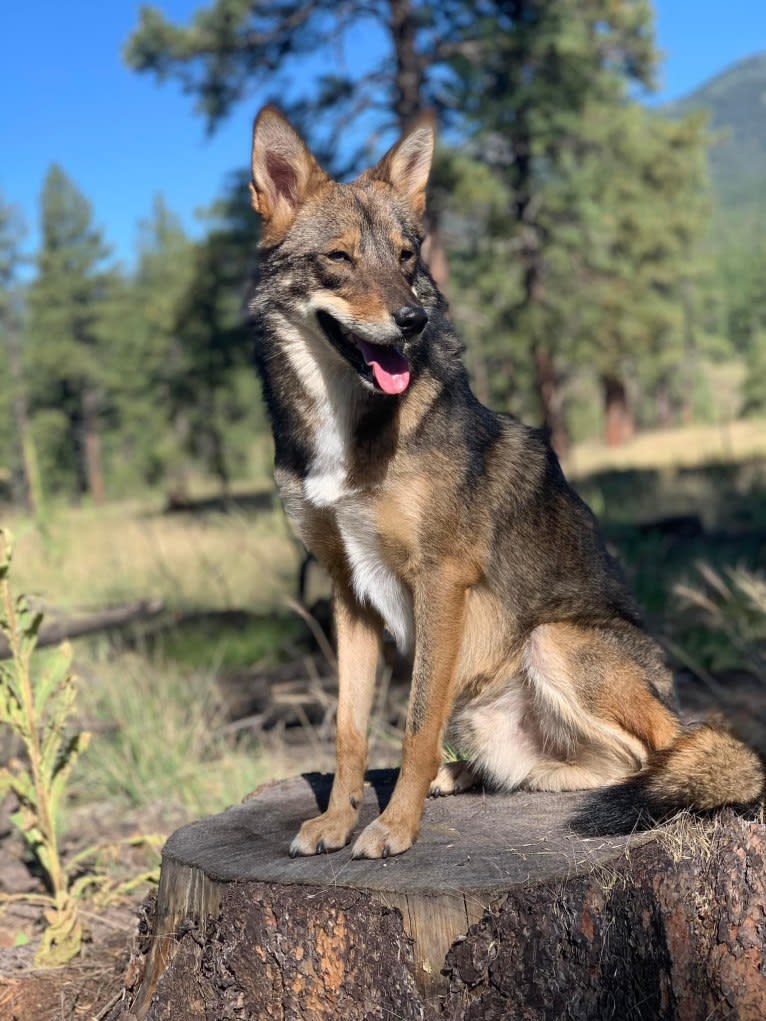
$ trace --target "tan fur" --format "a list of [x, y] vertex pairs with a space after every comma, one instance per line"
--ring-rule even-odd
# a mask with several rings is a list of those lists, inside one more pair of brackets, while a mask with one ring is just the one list
[[464, 617], [467, 586], [462, 565], [453, 561], [445, 561], [432, 578], [428, 590], [419, 585], [414, 594], [415, 612], [421, 639], [416, 648], [411, 695], [404, 741], [401, 773], [390, 802], [379, 818], [361, 834], [354, 847], [356, 857], [379, 857], [397, 853], [408, 848], [417, 835], [425, 797], [440, 765], [442, 736], [453, 703], [455, 674]]
[[367, 759], [367, 729], [372, 702], [380, 641], [379, 628], [373, 616], [360, 610], [347, 588], [338, 585], [335, 606], [339, 667], [339, 693], [336, 735], [337, 770], [327, 811], [317, 818], [304, 823], [291, 848], [295, 854], [314, 854], [319, 844], [324, 851], [338, 850], [347, 843], [357, 819], [363, 799], [363, 785]]
[[509, 648], [507, 636], [507, 613], [482, 583], [472, 587], [469, 592], [466, 615], [466, 623], [458, 666], [458, 688], [461, 699], [474, 698], [480, 695], [484, 697], [502, 693], [507, 688], [508, 678], [517, 675], [520, 664], [520, 652]]
[[656, 757], [652, 764], [648, 791], [658, 807], [665, 805], [671, 810], [685, 804], [691, 804], [702, 810], [709, 810], [724, 804], [750, 804], [763, 795], [763, 768], [758, 756], [734, 737], [718, 728], [705, 725], [683, 734], [673, 746]]

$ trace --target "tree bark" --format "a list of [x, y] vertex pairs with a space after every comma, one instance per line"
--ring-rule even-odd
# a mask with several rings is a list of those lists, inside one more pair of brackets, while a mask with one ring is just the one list
[[541, 410], [542, 426], [548, 440], [559, 457], [564, 459], [570, 447], [570, 440], [566, 424], [558, 375], [552, 354], [547, 348], [537, 347], [533, 354], [534, 359], [536, 384]]
[[658, 383], [655, 397], [656, 417], [657, 427], [664, 429], [670, 428], [673, 424], [673, 412], [670, 388], [667, 380], [663, 379]]
[[624, 382], [616, 376], [606, 375], [602, 377], [604, 397], [605, 425], [605, 442], [607, 446], [619, 446], [631, 440], [635, 433], [635, 426], [633, 416]]
[[427, 224], [427, 234], [423, 249], [423, 258], [439, 290], [446, 296], [448, 295], [449, 281], [449, 269], [446, 250], [440, 227], [440, 215], [435, 211], [427, 212], [426, 216]]
[[[400, 132], [404, 133], [425, 109], [424, 94], [425, 84], [423, 59], [418, 53], [416, 47], [417, 28], [410, 0], [390, 0], [390, 13], [389, 26], [394, 50], [396, 66], [394, 78], [394, 108]], [[446, 252], [440, 228], [440, 213], [431, 207], [426, 214], [427, 237], [423, 250], [423, 257], [439, 289], [446, 294], [448, 289], [449, 275]]]
[[215, 423], [212, 410], [208, 428], [211, 447], [213, 469], [219, 481], [222, 502], [226, 508], [229, 504], [231, 493], [231, 480], [227, 462], [224, 437], [222, 432]]
[[20, 448], [20, 452], [24, 478], [24, 500], [30, 513], [36, 516], [42, 515], [43, 497], [34, 441], [30, 426], [26, 390], [23, 373], [21, 345], [18, 327], [10, 313], [5, 323], [7, 339], [7, 348], [10, 372], [13, 388], [13, 410]]
[[96, 505], [104, 504], [105, 494], [102, 460], [100, 428], [98, 414], [98, 395], [94, 389], [86, 387], [82, 396], [83, 436], [83, 450], [85, 475], [88, 491]]
[[390, 27], [396, 60], [394, 109], [398, 120], [400, 131], [405, 131], [423, 110], [423, 62], [416, 50], [416, 28], [410, 0], [390, 0]]
[[[762, 908], [766, 894], [766, 827], [725, 812], [714, 823], [685, 820], [664, 832], [597, 839], [574, 836], [568, 822], [586, 803], [587, 794], [470, 794], [428, 802], [419, 841], [405, 856], [384, 861], [350, 861], [350, 851], [292, 860], [285, 853], [299, 822], [326, 803], [330, 779], [315, 775], [266, 787], [246, 804], [177, 831], [164, 848], [161, 881], [149, 931], [142, 935], [122, 1014], [115, 1010], [111, 1021], [155, 1021], [172, 1018], [252, 1021], [266, 1017], [288, 1021], [366, 1021], [394, 1017], [408, 1021], [487, 1021], [511, 1018], [539, 1021], [600, 1021], [607, 1017], [668, 1021], [714, 1018], [762, 1019], [766, 1014], [766, 925]], [[373, 772], [366, 794], [362, 822], [372, 819], [391, 792], [393, 776]]]
[[450, 981], [448, 1003], [459, 1005], [441, 1016], [467, 1021], [500, 1018], [600, 1021], [604, 1018], [633, 1018], [643, 1021], [700, 1021], [704, 1019], [755, 1021], [766, 1016], [766, 926], [764, 920], [766, 829], [725, 812], [717, 823], [687, 822], [634, 851], [606, 870], [570, 879], [557, 889], [547, 885], [514, 892], [496, 912], [486, 914], [464, 942], [452, 947], [445, 962]]

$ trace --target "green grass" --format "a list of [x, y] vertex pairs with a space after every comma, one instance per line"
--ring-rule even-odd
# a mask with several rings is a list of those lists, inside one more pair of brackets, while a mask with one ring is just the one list
[[[578, 490], [600, 516], [608, 542], [625, 567], [628, 579], [652, 630], [669, 640], [681, 665], [693, 665], [711, 673], [738, 668], [743, 662], [742, 648], [734, 641], [732, 631], [721, 626], [721, 618], [709, 617], [678, 595], [680, 590], [705, 590], [700, 566], [725, 577], [739, 568], [756, 574], [766, 566], [766, 459], [749, 459], [739, 463], [718, 461], [694, 467], [668, 467], [601, 471], [576, 481]], [[695, 516], [704, 530], [695, 536], [651, 527], [653, 522], [679, 515]]]
[[766, 684], [766, 575], [739, 567], [718, 571], [705, 564], [700, 564], [690, 581], [675, 586], [675, 594], [688, 622], [688, 629], [685, 634], [686, 648], [710, 674], [734, 670], [746, 671]]
[[74, 613], [142, 599], [161, 599], [166, 607], [162, 616], [118, 634], [93, 636], [75, 641], [75, 667], [83, 677], [78, 713], [94, 731], [92, 744], [79, 769], [73, 794], [75, 804], [110, 801], [136, 808], [164, 803], [193, 816], [221, 810], [266, 779], [290, 772], [290, 766], [241, 735], [237, 743], [226, 737], [216, 682], [218, 672], [278, 662], [303, 647], [306, 625], [284, 605], [287, 596], [294, 593], [299, 553], [278, 505], [267, 499], [244, 503], [228, 514], [214, 508], [201, 513], [162, 514], [160, 497], [94, 507], [58, 508], [52, 514], [48, 541], [19, 515], [3, 515], [14, 523], [19, 536], [16, 556], [18, 589], [33, 593], [44, 605]]
[[125, 643], [142, 649], [153, 659], [167, 662], [181, 667], [213, 673], [250, 667], [256, 664], [273, 665], [283, 661], [305, 646], [307, 631], [305, 624], [293, 613], [250, 614], [243, 611], [212, 611], [172, 619], [164, 618], [159, 625], [152, 624], [143, 629], [137, 627]]
[[184, 808], [192, 815], [208, 814], [240, 800], [244, 795], [273, 774], [272, 764], [261, 755], [254, 744], [232, 744], [224, 735], [214, 679], [209, 672], [182, 670], [166, 661], [155, 661], [140, 654], [127, 652], [87, 664], [90, 680], [81, 699], [81, 711], [96, 722], [91, 748], [81, 761], [75, 792], [78, 801], [116, 801], [130, 807], [150, 806], [159, 802]]

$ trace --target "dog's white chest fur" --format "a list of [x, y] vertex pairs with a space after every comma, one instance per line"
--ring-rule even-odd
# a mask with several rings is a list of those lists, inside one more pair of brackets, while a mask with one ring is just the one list
[[350, 567], [354, 590], [359, 602], [376, 608], [401, 651], [411, 649], [414, 630], [412, 600], [409, 590], [384, 560], [369, 498], [348, 483], [352, 424], [356, 397], [353, 382], [334, 364], [324, 365], [303, 338], [296, 332], [285, 330], [287, 354], [300, 379], [314, 400], [315, 425], [313, 450], [309, 470], [303, 481], [302, 499], [295, 500], [295, 494], [285, 494], [285, 504], [289, 513], [300, 521], [301, 512], [297, 504], [304, 502], [314, 507], [334, 511]]
[[335, 507], [336, 518], [352, 572], [352, 582], [357, 597], [361, 603], [371, 605], [378, 611], [401, 651], [406, 652], [411, 648], [413, 637], [413, 610], [410, 592], [383, 559], [378, 535], [369, 510], [359, 498], [349, 497]]
[[411, 648], [413, 635], [413, 612], [410, 592], [384, 560], [372, 508], [369, 499], [349, 486], [347, 476], [347, 446], [338, 429], [339, 422], [335, 418], [317, 432], [315, 452], [310, 470], [304, 482], [304, 497], [312, 506], [333, 510], [349, 563], [355, 593], [361, 604], [373, 606], [380, 614], [400, 649], [405, 652]]

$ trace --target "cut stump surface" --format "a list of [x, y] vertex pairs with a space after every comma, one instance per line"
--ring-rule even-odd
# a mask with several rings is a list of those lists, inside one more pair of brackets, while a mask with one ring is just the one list
[[[587, 794], [466, 794], [427, 802], [418, 843], [404, 855], [382, 861], [352, 861], [349, 848], [335, 854], [289, 859], [287, 847], [302, 821], [325, 809], [332, 777], [310, 775], [265, 787], [246, 803], [177, 830], [165, 845], [160, 886], [142, 973], [122, 1018], [220, 1021], [269, 1018], [293, 1021], [399, 1019], [600, 1019], [610, 1017], [643, 1019], [766, 1018], [766, 828], [726, 812], [714, 822], [686, 821], [660, 833], [585, 839], [571, 831], [570, 821], [585, 805]], [[393, 790], [394, 772], [373, 772], [367, 787], [360, 828], [381, 810]]]

